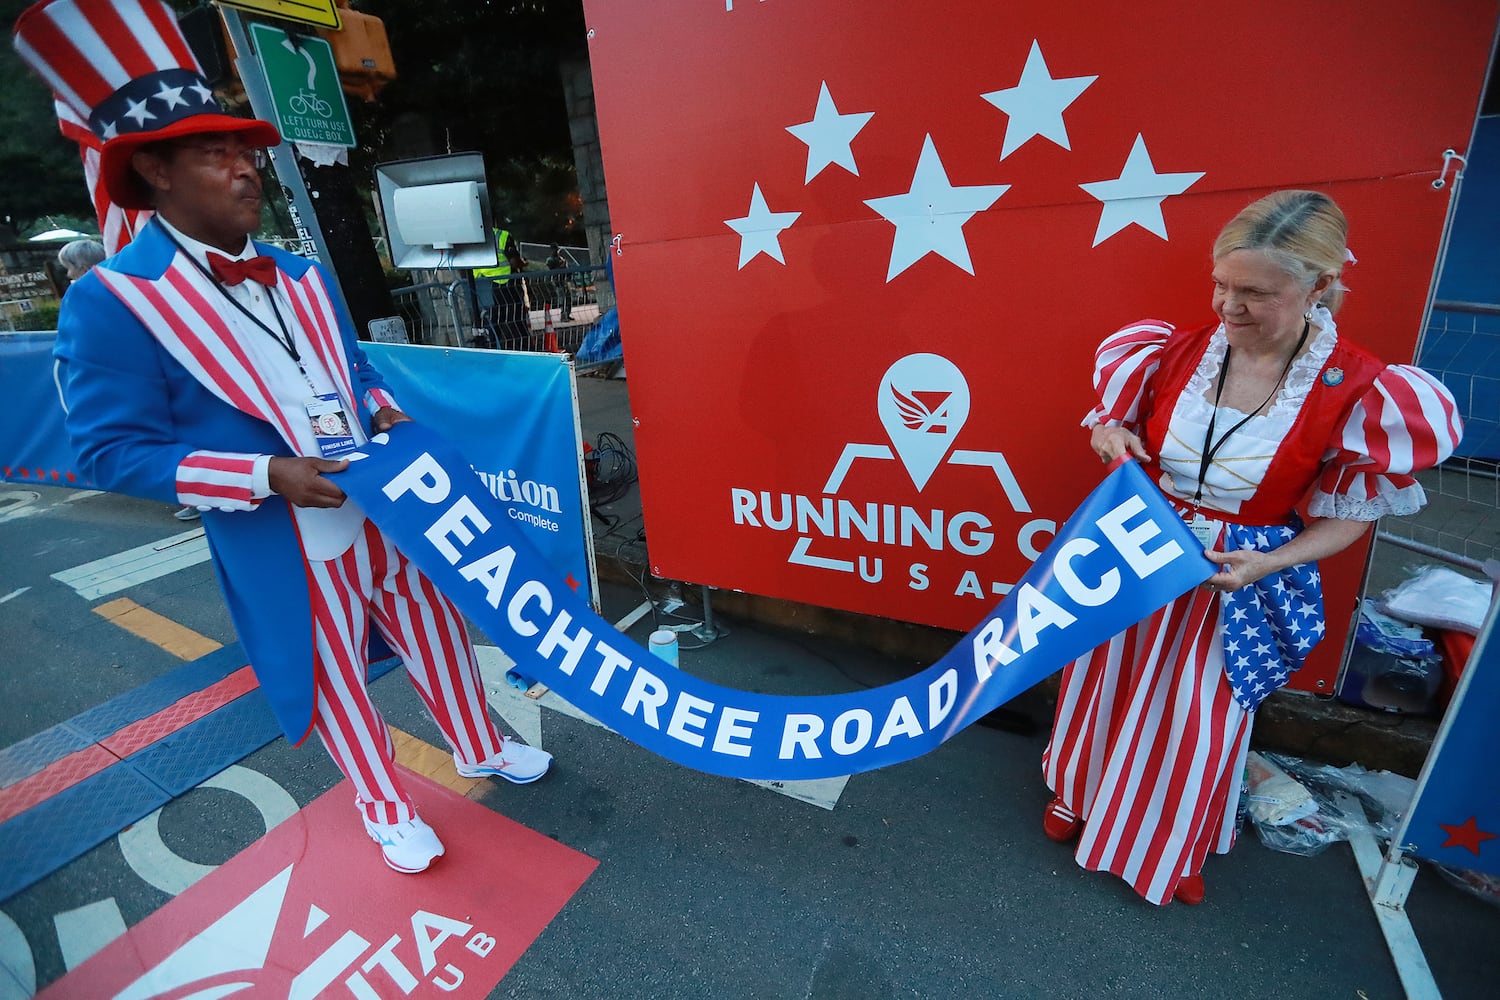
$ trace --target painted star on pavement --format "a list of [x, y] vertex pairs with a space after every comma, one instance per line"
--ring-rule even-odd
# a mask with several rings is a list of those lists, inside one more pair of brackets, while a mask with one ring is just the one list
[[1500, 835], [1478, 829], [1477, 816], [1472, 816], [1462, 825], [1437, 824], [1448, 834], [1448, 839], [1440, 846], [1444, 848], [1459, 846], [1466, 848], [1476, 856], [1480, 855], [1480, 845], [1482, 841], [1495, 838]]
[[981, 94], [982, 98], [1009, 115], [1000, 160], [1005, 158], [1033, 137], [1040, 136], [1065, 149], [1071, 149], [1062, 114], [1098, 76], [1052, 78], [1038, 43], [1034, 39], [1017, 87]]
[[1094, 247], [1134, 223], [1166, 241], [1168, 237], [1160, 206], [1166, 197], [1180, 194], [1204, 176], [1204, 172], [1157, 173], [1151, 159], [1142, 135], [1138, 134], [1119, 177], [1115, 179], [1080, 184], [1081, 188], [1104, 204], [1093, 243]]
[[809, 147], [804, 184], [808, 183], [826, 167], [832, 164], [842, 167], [855, 176], [859, 174], [851, 148], [851, 142], [873, 116], [871, 112], [840, 114], [831, 96], [826, 81], [822, 83], [813, 120], [787, 127], [787, 131]]
[[962, 228], [975, 214], [988, 209], [1011, 185], [983, 185], [956, 187], [951, 184], [929, 133], [925, 138], [909, 192], [865, 201], [868, 206], [896, 227], [887, 277], [888, 282], [929, 253], [936, 253], [971, 275], [974, 270]]
[[181, 97], [184, 87], [168, 87], [163, 80], [158, 92], [152, 97], [162, 100], [169, 110], [178, 105], [186, 106], [188, 102]]
[[779, 234], [794, 223], [801, 213], [797, 212], [771, 213], [758, 183], [755, 183], [747, 216], [735, 219], [725, 220], [725, 224], [741, 236], [738, 270], [742, 268], [759, 254], [764, 253], [784, 266], [785, 262], [779, 242]]

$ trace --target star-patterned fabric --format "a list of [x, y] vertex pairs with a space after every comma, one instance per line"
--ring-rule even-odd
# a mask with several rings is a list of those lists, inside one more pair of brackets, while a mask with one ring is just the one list
[[[1236, 701], [1248, 711], [1254, 711], [1270, 693], [1286, 684], [1291, 674], [1301, 668], [1309, 652], [1323, 637], [1325, 630], [1321, 578], [1315, 563], [1302, 563], [1266, 577], [1249, 586], [1222, 595], [1224, 669]], [[1226, 524], [1219, 543], [1222, 551], [1239, 550], [1273, 551], [1296, 537], [1300, 530], [1300, 521], [1294, 526], [1266, 527]]]

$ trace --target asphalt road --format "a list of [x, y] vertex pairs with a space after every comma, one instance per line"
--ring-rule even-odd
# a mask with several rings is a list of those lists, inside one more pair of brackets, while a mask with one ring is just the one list
[[[479, 801], [484, 806], [598, 861], [598, 867], [489, 995], [535, 998], [1237, 997], [1400, 997], [1402, 988], [1345, 844], [1308, 858], [1273, 852], [1247, 829], [1232, 854], [1208, 860], [1206, 904], [1152, 908], [1111, 877], [1080, 871], [1068, 851], [1040, 835], [1042, 731], [1027, 735], [975, 726], [926, 757], [848, 780], [829, 810], [761, 787], [678, 768], [594, 725], [549, 709], [541, 714], [542, 743], [558, 760], [553, 772], [532, 787], [491, 787]], [[0, 749], [180, 667], [184, 660], [93, 611], [123, 597], [220, 644], [235, 641], [208, 563], [203, 561], [104, 596], [87, 597], [52, 575], [192, 529], [172, 519], [172, 507], [114, 496], [0, 485]], [[111, 900], [125, 929], [172, 902], [173, 890], [151, 884], [115, 837], [0, 904], [0, 997], [22, 997], [59, 979], [78, 958], [69, 915]], [[721, 620], [730, 633], [704, 648], [682, 650], [682, 667], [725, 684], [772, 693], [824, 693], [890, 681], [918, 667], [833, 643]], [[1500, 912], [1423, 869], [1407, 907], [1443, 997], [1491, 997], [1500, 976]], [[202, 786], [167, 804], [156, 822], [162, 843], [182, 858], [206, 867], [225, 863], [263, 836], [264, 820], [244, 795]], [[279, 739], [239, 763], [278, 784], [300, 808], [335, 785], [340, 776], [318, 746], [295, 750]], [[441, 740], [398, 670], [374, 683], [377, 699], [392, 723], [433, 744]], [[643, 591], [606, 585], [604, 616], [617, 621], [642, 603]], [[351, 844], [379, 868], [374, 844]], [[630, 632], [642, 640], [653, 619], [649, 613]]]

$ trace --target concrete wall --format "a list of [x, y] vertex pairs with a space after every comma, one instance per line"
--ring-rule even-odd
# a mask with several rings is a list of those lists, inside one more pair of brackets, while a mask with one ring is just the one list
[[[612, 235], [603, 163], [595, 111], [594, 89], [590, 65], [585, 54], [576, 58], [563, 61], [560, 66], [570, 126], [579, 190], [583, 203], [583, 220], [586, 237], [593, 264], [603, 264], [611, 250]], [[613, 290], [599, 286], [599, 303], [601, 311], [614, 307]]]

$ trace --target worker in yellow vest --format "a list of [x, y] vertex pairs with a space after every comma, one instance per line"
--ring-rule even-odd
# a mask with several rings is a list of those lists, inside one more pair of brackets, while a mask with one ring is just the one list
[[495, 267], [474, 269], [473, 274], [477, 281], [490, 280], [493, 294], [493, 305], [487, 318], [496, 338], [496, 347], [504, 349], [524, 349], [531, 335], [529, 314], [527, 310], [523, 282], [513, 275], [526, 269], [514, 236], [507, 230], [496, 227], [494, 231], [498, 261]]

